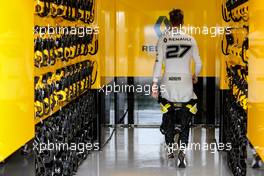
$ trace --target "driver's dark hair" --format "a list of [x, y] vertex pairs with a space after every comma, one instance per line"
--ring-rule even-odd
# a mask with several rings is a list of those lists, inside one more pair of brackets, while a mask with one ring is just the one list
[[172, 26], [178, 26], [183, 25], [184, 18], [183, 11], [180, 9], [174, 9], [170, 11], [169, 13], [170, 19], [170, 23], [171, 21]]

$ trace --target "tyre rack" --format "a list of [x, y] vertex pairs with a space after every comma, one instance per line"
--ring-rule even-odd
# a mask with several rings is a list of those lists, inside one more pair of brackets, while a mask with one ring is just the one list
[[[64, 1], [58, 0], [34, 0], [35, 10], [34, 16], [35, 26], [34, 41], [35, 45], [34, 56], [35, 104], [35, 129], [36, 133], [34, 143], [40, 144], [49, 142], [69, 144], [73, 144], [77, 145], [81, 143], [86, 144], [90, 143], [94, 145], [98, 140], [98, 119], [96, 113], [96, 93], [90, 89], [96, 80], [98, 67], [96, 55], [98, 50], [98, 34], [95, 34], [94, 28], [96, 24], [96, 19], [97, 7], [96, 0], [84, 0], [74, 1], [68, 0]], [[37, 176], [61, 175], [66, 175], [70, 176], [75, 174], [81, 162], [86, 158], [90, 151], [86, 151], [81, 154], [79, 150], [73, 151], [65, 149], [60, 151], [50, 150], [43, 152], [38, 149], [34, 150], [35, 158], [35, 167]], [[77, 34], [68, 33], [56, 34], [40, 34], [41, 30], [50, 31], [50, 27], [54, 28], [79, 28], [92, 29], [92, 33], [86, 34], [82, 37]]]
[[[74, 20], [70, 17], [66, 18], [65, 15], [70, 13], [72, 15], [76, 15], [75, 8], [69, 9], [65, 6], [70, 2], [66, 1], [65, 2], [61, 1], [62, 5], [59, 5], [57, 0], [34, 0], [34, 4], [35, 8], [34, 17], [35, 26], [42, 27], [48, 27], [46, 26], [53, 27], [91, 27], [91, 28], [95, 26], [95, 15], [97, 12], [97, 7], [96, 0], [80, 1], [81, 2], [87, 2], [91, 3], [91, 7], [92, 14], [89, 14], [91, 19], [90, 21], [84, 21], [80, 19], [76, 19]], [[83, 56], [78, 56], [73, 59], [68, 59], [70, 60], [66, 62], [58, 59], [54, 65], [43, 67], [36, 67], [35, 65], [34, 72], [34, 76], [41, 76], [48, 73], [52, 72], [53, 73], [60, 69], [88, 60], [93, 61], [97, 61], [97, 58], [95, 58], [91, 55], [87, 54], [89, 55]], [[41, 121], [44, 120], [50, 116], [55, 113], [70, 102], [64, 102], [59, 104], [61, 105], [54, 108], [54, 110], [47, 115], [40, 118], [35, 118], [35, 124], [37, 124]], [[63, 9], [63, 14], [61, 11], [61, 15], [54, 15], [54, 9]], [[98, 43], [98, 36], [93, 37], [92, 43], [95, 45], [96, 39]], [[95, 79], [97, 71], [95, 70], [93, 74]], [[89, 49], [95, 48], [92, 45]], [[35, 39], [39, 36], [35, 34]], [[72, 10], [72, 12], [66, 12]]]
[[249, 15], [249, 4], [248, 0], [239, 0], [235, 1], [229, 0], [224, 0], [222, 6], [222, 16], [226, 27], [226, 31], [222, 39], [222, 53], [225, 57], [226, 69], [227, 75], [228, 93], [225, 99], [225, 116], [227, 123], [225, 136], [227, 143], [231, 143], [232, 147], [231, 151], [227, 151], [227, 159], [228, 165], [234, 176], [246, 176], [247, 168], [246, 162], [247, 154], [247, 146], [248, 142], [246, 134], [247, 134], [247, 120], [248, 98], [248, 44], [249, 22], [248, 23]]

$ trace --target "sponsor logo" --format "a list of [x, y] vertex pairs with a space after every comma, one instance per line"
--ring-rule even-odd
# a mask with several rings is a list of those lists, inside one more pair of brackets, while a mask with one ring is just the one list
[[[165, 29], [167, 29], [171, 27], [169, 19], [165, 16], [160, 16], [157, 20], [155, 24], [154, 23], [154, 28], [153, 28], [156, 34], [157, 38], [160, 38], [164, 31], [162, 31], [162, 25], [165, 25]], [[156, 43], [154, 46], [152, 43], [152, 45], [147, 44], [142, 46], [142, 52], [151, 53], [156, 53], [157, 51]], [[167, 41], [167, 39], [164, 39], [165, 44]]]
[[169, 81], [181, 81], [181, 77], [169, 77]]
[[160, 16], [157, 20], [155, 26], [154, 24], [154, 29], [156, 34], [158, 38], [161, 37], [161, 36], [163, 32], [161, 29], [162, 24], [164, 23], [164, 24], [167, 30], [168, 29], [169, 29], [171, 25], [170, 26], [170, 22], [166, 16]]

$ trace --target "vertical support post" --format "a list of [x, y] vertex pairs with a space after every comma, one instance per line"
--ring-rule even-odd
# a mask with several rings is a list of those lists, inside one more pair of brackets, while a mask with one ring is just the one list
[[[135, 110], [134, 105], [135, 107], [134, 103], [135, 101], [134, 92], [132, 92], [128, 91], [127, 94], [128, 111], [128, 123], [129, 125], [133, 125], [134, 123], [134, 108]], [[128, 80], [128, 84], [129, 86], [133, 86], [134, 84], [134, 77], [129, 77], [127, 78]]]

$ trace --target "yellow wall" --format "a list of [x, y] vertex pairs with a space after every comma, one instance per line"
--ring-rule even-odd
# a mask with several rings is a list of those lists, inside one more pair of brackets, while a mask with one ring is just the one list
[[[209, 0], [193, 0], [186, 2], [186, 0], [166, 0], [168, 1], [160, 0], [143, 0], [136, 0], [132, 1], [128, 0], [117, 0], [116, 3], [116, 58], [116, 76], [151, 76], [155, 58], [155, 52], [150, 53], [142, 52], [142, 45], [156, 45], [158, 38], [154, 30], [154, 26], [159, 16], [166, 16], [172, 8], [181, 8], [185, 14], [185, 24], [202, 27], [204, 25], [209, 27], [213, 26], [220, 25], [221, 21], [221, 7], [219, 2], [213, 2]], [[218, 50], [217, 46], [218, 38], [213, 38], [209, 36], [201, 35], [194, 36], [197, 40], [204, 65], [202, 73], [202, 76], [216, 76], [215, 68], [216, 66], [215, 54]]]
[[33, 63], [33, 43], [33, 1], [11, 0], [13, 1], [2, 1], [0, 8], [0, 19], [1, 23], [0, 32], [0, 162], [2, 161], [27, 142], [34, 137], [34, 102]]
[[264, 30], [264, 26], [263, 22], [264, 16], [264, 4], [263, 0], [250, 0], [250, 25], [249, 44], [250, 48], [249, 71], [249, 98], [248, 121], [248, 136], [250, 140], [261, 156], [264, 161], [264, 91], [263, 93], [264, 87]]
[[[204, 25], [209, 27], [214, 26], [221, 25], [221, 2], [217, 1], [213, 3], [209, 0], [203, 0], [199, 1], [193, 0], [187, 3], [183, 0], [173, 1], [175, 0], [170, 0], [165, 2], [161, 0], [156, 0], [154, 4], [152, 0], [146, 0], [142, 1], [138, 0], [133, 1], [125, 0], [98, 0], [98, 24], [100, 28], [100, 45], [98, 57], [100, 58], [101, 85], [107, 83], [115, 76], [151, 76], [155, 57], [155, 52], [148, 52], [142, 51], [142, 46], [155, 46], [157, 42], [158, 37], [154, 29], [154, 26], [160, 16], [168, 16], [168, 12], [173, 8], [180, 8], [184, 10], [185, 16], [185, 24], [200, 27]], [[220, 37], [212, 37], [209, 35], [196, 35], [195, 37], [197, 40], [204, 65], [201, 76], [214, 76], [219, 77], [223, 73], [219, 72], [222, 61], [219, 47], [220, 45]], [[108, 80], [104, 80], [107, 76]], [[164, 28], [164, 23], [161, 28]]]
[[112, 0], [99, 0], [97, 1], [98, 5], [98, 25], [100, 30], [99, 39], [99, 52], [97, 56], [99, 58], [100, 62], [101, 86], [108, 83], [115, 75], [115, 50], [116, 48], [115, 43], [115, 39], [116, 15], [115, 6], [116, 2]]

